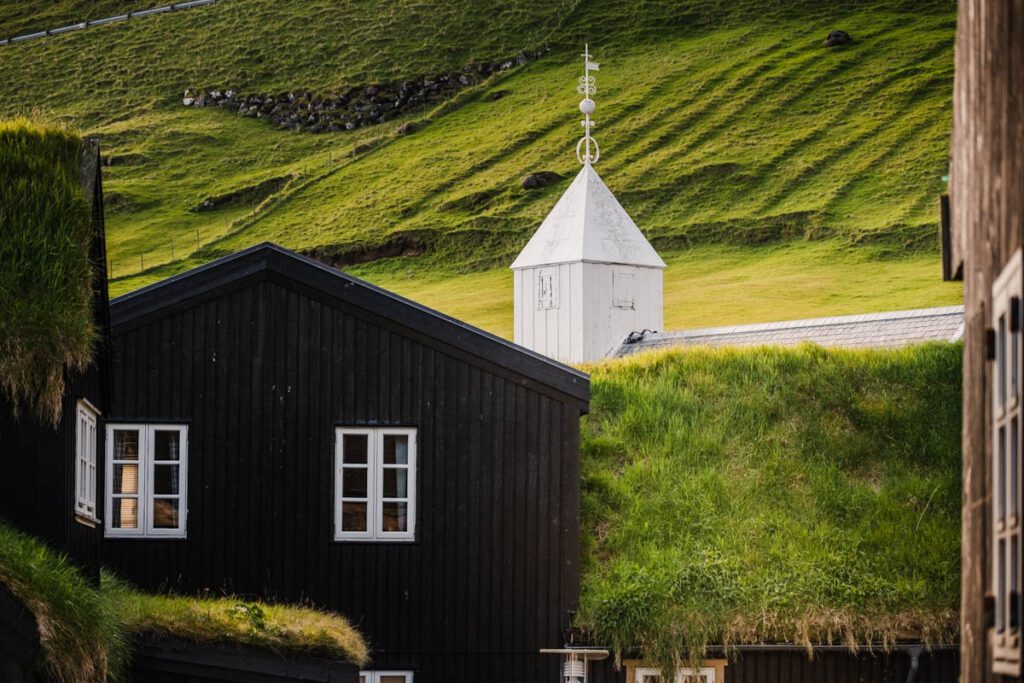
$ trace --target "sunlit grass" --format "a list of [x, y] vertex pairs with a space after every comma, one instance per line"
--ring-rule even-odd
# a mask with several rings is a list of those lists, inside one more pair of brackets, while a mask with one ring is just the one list
[[[121, 292], [267, 239], [289, 248], [377, 246], [399, 237], [422, 242], [427, 252], [413, 263], [380, 264], [380, 273], [446, 311], [467, 311], [470, 321], [507, 335], [510, 318], [489, 295], [479, 305], [466, 295], [476, 281], [502, 288], [499, 276], [570, 181], [539, 191], [522, 191], [521, 178], [531, 171], [575, 172], [577, 44], [589, 39], [601, 63], [596, 134], [602, 146], [601, 174], [637, 222], [664, 254], [711, 245], [735, 246], [748, 281], [765, 283], [754, 298], [731, 282], [737, 275], [726, 258], [710, 258], [726, 270], [689, 280], [689, 265], [668, 274], [667, 322], [674, 326], [918, 306], [953, 299], [939, 278], [924, 278], [926, 259], [937, 259], [937, 202], [947, 165], [955, 4], [941, 0], [815, 3], [696, 0], [680, 3], [452, 3], [422, 1], [288, 4], [251, 0], [147, 19], [5, 48], [0, 61], [0, 82], [11, 84], [0, 108], [9, 113], [38, 109], [99, 134], [113, 165], [106, 168], [109, 250], [116, 291]], [[541, 59], [467, 91], [412, 135], [393, 136], [400, 121], [351, 132], [317, 136], [283, 132], [219, 109], [185, 109], [179, 97], [187, 86], [233, 86], [252, 92], [304, 87], [328, 91], [362, 83], [431, 74], [545, 44], [553, 49]], [[809, 238], [828, 241], [820, 263], [804, 262], [818, 282], [788, 282], [768, 270], [780, 262], [774, 248], [757, 258], [756, 248]], [[284, 176], [294, 179], [262, 202], [207, 212], [190, 211], [204, 199]], [[854, 275], [848, 250], [885, 251], [895, 265], [871, 266]], [[819, 46], [824, 33], [838, 25], [854, 35], [855, 44], [835, 51]], [[476, 192], [487, 198], [470, 209], [458, 209], [458, 200]], [[89, 55], [89, 87], [81, 88], [80, 56]], [[387, 143], [352, 157], [351, 152], [369, 140]], [[776, 299], [784, 300], [778, 315], [757, 312]], [[423, 283], [405, 283], [397, 270], [408, 267]], [[697, 307], [703, 292], [714, 305]], [[66, 0], [62, 12], [79, 9]], [[732, 316], [746, 307], [751, 317]]]
[[956, 639], [959, 593], [960, 429], [960, 345], [933, 344], [892, 351], [828, 351], [818, 348], [700, 349], [650, 354], [591, 366], [592, 403], [583, 431], [583, 512], [586, 548], [580, 622], [597, 641], [669, 666], [705, 655], [704, 645], [773, 642], [844, 644], [851, 648], [887, 646], [902, 638], [947, 643]]

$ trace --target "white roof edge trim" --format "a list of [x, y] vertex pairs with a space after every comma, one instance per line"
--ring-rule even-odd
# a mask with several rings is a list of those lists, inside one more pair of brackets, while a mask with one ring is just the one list
[[514, 264], [508, 268], [511, 270], [522, 270], [575, 263], [586, 263], [604, 265], [623, 266], [628, 267], [664, 270], [668, 267], [664, 263], [660, 265], [632, 264], [613, 261], [607, 261], [587, 259], [577, 259], [569, 261], [554, 261], [546, 263], [538, 263], [534, 264], [517, 266]]

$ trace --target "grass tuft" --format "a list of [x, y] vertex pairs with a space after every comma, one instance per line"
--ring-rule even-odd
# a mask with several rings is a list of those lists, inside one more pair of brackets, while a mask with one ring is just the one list
[[898, 350], [846, 351], [817, 348], [693, 349], [644, 355], [592, 366], [592, 409], [583, 430], [583, 507], [585, 561], [579, 624], [620, 655], [635, 652], [670, 669], [705, 656], [707, 645], [776, 642], [846, 644], [850, 649], [884, 647], [909, 638], [944, 644], [956, 639], [958, 618], [960, 474], [960, 345], [934, 344]]
[[16, 597], [23, 602], [36, 618], [43, 652], [43, 669], [58, 683], [90, 683], [107, 680], [124, 680], [129, 652], [120, 622], [110, 604], [88, 583], [68, 560], [32, 537], [16, 531], [0, 520], [0, 583], [5, 584]]
[[337, 658], [362, 666], [369, 662], [368, 648], [359, 632], [343, 616], [306, 607], [271, 604], [234, 597], [191, 597], [166, 594], [154, 595], [141, 592], [106, 570], [102, 578], [102, 591], [128, 632], [133, 636], [147, 638], [172, 637], [204, 644], [222, 643], [244, 645], [287, 655], [319, 656]]
[[89, 257], [92, 234], [89, 208], [82, 191], [79, 176], [82, 141], [76, 133], [62, 126], [36, 125], [23, 118], [0, 122], [0, 314], [0, 390], [6, 395], [16, 414], [25, 407], [42, 420], [56, 425], [60, 418], [66, 373], [84, 368], [89, 361], [97, 333], [89, 310], [93, 272]]

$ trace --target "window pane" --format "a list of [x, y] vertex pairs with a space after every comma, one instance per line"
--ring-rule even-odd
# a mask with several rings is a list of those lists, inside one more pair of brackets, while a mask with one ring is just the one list
[[1000, 427], [998, 434], [998, 473], [997, 512], [996, 517], [1000, 520], [1004, 520], [1006, 516], [1007, 471], [1006, 434], [1006, 427]]
[[366, 464], [368, 451], [368, 435], [362, 434], [347, 434], [343, 436], [343, 462], [355, 464]]
[[134, 430], [114, 430], [114, 460], [138, 460], [138, 431]]
[[1006, 323], [1005, 316], [1000, 316], [998, 324], [997, 355], [998, 359], [998, 364], [997, 369], [999, 376], [998, 386], [999, 388], [999, 406], [1003, 407], [1006, 403], [1007, 375], [1006, 340]]
[[119, 465], [115, 464], [113, 467], [113, 473], [112, 492], [119, 494], [138, 494], [138, 465], [134, 464], [129, 464]]
[[996, 630], [1003, 633], [1005, 626], [1005, 612], [1007, 608], [1006, 601], [1007, 594], [1006, 585], [1006, 544], [1005, 539], [998, 540], [997, 568], [998, 584], [996, 594]]
[[398, 532], [407, 531], [407, 503], [403, 502], [384, 502], [382, 505], [382, 512], [381, 527], [384, 532]]
[[112, 522], [113, 528], [122, 529], [138, 529], [137, 499], [113, 499], [113, 517]]
[[1010, 472], [1008, 484], [1010, 489], [1010, 506], [1009, 511], [1011, 515], [1017, 516], [1018, 524], [1020, 523], [1019, 495], [1018, 488], [1018, 447], [1017, 443], [1018, 437], [1018, 419], [1015, 415], [1011, 421], [1009, 448]]
[[179, 493], [179, 467], [176, 465], [154, 465], [153, 491], [155, 494], [174, 495]]
[[155, 499], [153, 502], [153, 527], [160, 529], [173, 529], [178, 528], [178, 509], [179, 501], [176, 499]]
[[381, 683], [406, 683], [406, 675], [381, 675], [379, 679]]
[[368, 470], [365, 468], [343, 468], [343, 497], [367, 498], [367, 476]]
[[383, 462], [386, 464], [408, 464], [408, 435], [390, 434], [384, 434], [384, 445]]
[[155, 430], [154, 456], [154, 460], [159, 461], [175, 461], [179, 460], [180, 454], [180, 434], [178, 431], [160, 430]]
[[403, 498], [407, 497], [407, 486], [408, 468], [385, 468], [383, 471], [383, 496], [386, 498]]
[[367, 531], [367, 504], [364, 502], [343, 502], [342, 515], [342, 531]]

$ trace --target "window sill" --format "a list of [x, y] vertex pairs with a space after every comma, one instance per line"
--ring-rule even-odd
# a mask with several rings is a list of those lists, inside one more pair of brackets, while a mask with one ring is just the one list
[[419, 545], [419, 539], [382, 539], [360, 538], [335, 538], [331, 540], [333, 544], [342, 545]]
[[167, 535], [124, 534], [111, 534], [105, 531], [104, 536], [104, 540], [113, 540], [117, 541], [121, 540], [130, 541], [188, 541], [187, 536]]
[[81, 512], [76, 511], [74, 517], [76, 522], [90, 528], [95, 528], [101, 524], [100, 520], [94, 517]]

